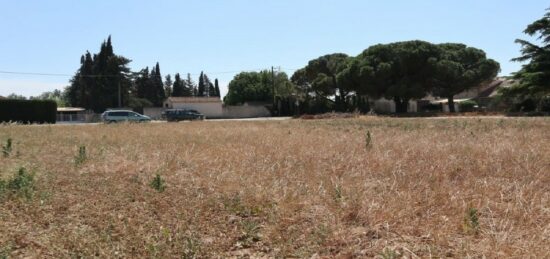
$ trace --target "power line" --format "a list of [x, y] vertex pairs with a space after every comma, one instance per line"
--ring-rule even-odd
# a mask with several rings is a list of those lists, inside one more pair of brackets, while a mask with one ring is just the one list
[[29, 75], [46, 76], [61, 76], [65, 77], [67, 76], [71, 76], [73, 75], [61, 74], [45, 73], [27, 72], [23, 72], [5, 71], [0, 71], [0, 74], [7, 74], [24, 75]]
[[[54, 73], [36, 72], [28, 72], [12, 71], [8, 71], [0, 70], [0, 74], [22, 75], [39, 76], [43, 76], [66, 77], [71, 77], [75, 75], [69, 74]], [[207, 74], [214, 75], [228, 74], [244, 72], [257, 71], [270, 70], [268, 69], [248, 69], [246, 70], [242, 70], [228, 71], [209, 73]], [[103, 77], [120, 77], [120, 75], [80, 75], [80, 77], [90, 77], [94, 78]], [[279, 67], [278, 71], [295, 71], [299, 69], [282, 69]], [[190, 72], [190, 75], [196, 76], [200, 75], [200, 73], [192, 74]]]

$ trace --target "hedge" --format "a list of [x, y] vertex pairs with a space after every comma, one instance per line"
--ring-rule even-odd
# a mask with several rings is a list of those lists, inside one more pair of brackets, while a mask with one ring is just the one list
[[32, 123], [55, 123], [56, 119], [57, 105], [55, 101], [47, 100], [24, 100], [4, 99], [0, 99], [0, 122], [9, 122]]

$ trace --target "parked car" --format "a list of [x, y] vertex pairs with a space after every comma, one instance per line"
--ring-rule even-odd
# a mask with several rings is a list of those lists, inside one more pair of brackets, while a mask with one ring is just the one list
[[147, 116], [131, 111], [127, 110], [109, 110], [104, 112], [101, 116], [103, 121], [107, 123], [121, 122], [125, 121], [130, 122], [147, 122], [151, 121], [151, 118]]
[[163, 112], [163, 116], [168, 122], [172, 121], [193, 120], [203, 120], [205, 119], [205, 115], [204, 115], [199, 112], [195, 110], [189, 109], [168, 109]]

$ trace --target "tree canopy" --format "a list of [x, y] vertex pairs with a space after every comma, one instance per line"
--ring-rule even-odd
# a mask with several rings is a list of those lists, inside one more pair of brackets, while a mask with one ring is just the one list
[[71, 80], [71, 84], [67, 90], [67, 98], [72, 106], [78, 106], [100, 112], [110, 107], [118, 107], [119, 95], [119, 88], [122, 93], [120, 97], [123, 104], [128, 103], [129, 95], [127, 90], [131, 88], [131, 83], [126, 74], [130, 72], [128, 65], [131, 61], [125, 57], [114, 54], [110, 35], [107, 40], [102, 43], [98, 54], [92, 55], [88, 52], [81, 57], [81, 65], [79, 69]]
[[487, 59], [485, 52], [479, 49], [468, 47], [463, 44], [448, 43], [437, 45], [440, 49], [440, 56], [435, 68], [433, 96], [448, 98], [449, 111], [455, 112], [454, 96], [471, 88], [478, 86], [484, 82], [494, 79], [498, 73], [500, 69], [499, 63], [491, 59]]
[[290, 82], [286, 73], [273, 73], [267, 70], [265, 70], [258, 72], [241, 72], [235, 76], [228, 86], [228, 92], [224, 99], [224, 103], [231, 105], [242, 104], [246, 102], [256, 101], [263, 102], [273, 102], [273, 89], [277, 95], [277, 93], [281, 93], [288, 90]]
[[513, 59], [513, 61], [522, 62], [529, 62], [523, 65], [522, 69], [513, 76], [519, 80], [519, 84], [505, 91], [505, 94], [515, 96], [541, 98], [550, 94], [550, 12], [547, 12], [542, 18], [527, 26], [524, 33], [530, 36], [535, 36], [541, 43], [541, 45], [537, 45], [526, 40], [518, 39], [515, 41], [522, 46], [521, 51], [522, 55], [520, 57]]
[[397, 112], [406, 112], [409, 100], [422, 98], [432, 89], [432, 81], [439, 54], [439, 49], [433, 44], [422, 41], [407, 41], [388, 44], [381, 44], [370, 47], [364, 51], [353, 60], [347, 64], [347, 67], [343, 69], [339, 77], [341, 84], [346, 83], [350, 89], [359, 93], [363, 93], [373, 97], [384, 97], [395, 102]]

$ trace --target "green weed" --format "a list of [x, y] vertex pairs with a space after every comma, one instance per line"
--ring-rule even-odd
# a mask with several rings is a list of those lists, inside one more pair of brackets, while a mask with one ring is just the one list
[[74, 162], [76, 166], [83, 164], [87, 159], [87, 155], [86, 148], [83, 144], [82, 146], [80, 146], [77, 154], [74, 159]]
[[365, 141], [365, 146], [367, 150], [371, 148], [372, 146], [372, 136], [370, 131], [367, 131]]
[[2, 153], [4, 157], [9, 157], [11, 153], [13, 148], [12, 147], [12, 140], [13, 139], [9, 138], [6, 140], [6, 144], [2, 146]]
[[260, 237], [259, 234], [260, 228], [258, 223], [252, 220], [246, 220], [241, 223], [242, 232], [242, 236], [238, 239], [242, 244], [245, 247], [249, 247], [254, 243], [260, 241]]
[[153, 180], [151, 181], [150, 185], [151, 187], [159, 192], [163, 192], [166, 188], [165, 180], [162, 179], [160, 175], [161, 174], [157, 174]]
[[0, 197], [3, 197], [7, 195], [15, 195], [29, 199], [32, 198], [34, 191], [34, 174], [30, 173], [22, 166], [18, 171], [12, 178], [7, 181], [0, 180]]
[[464, 223], [463, 226], [465, 233], [470, 234], [478, 234], [479, 232], [480, 225], [479, 224], [479, 214], [477, 209], [475, 208], [469, 208], [464, 219]]

